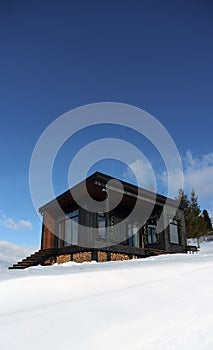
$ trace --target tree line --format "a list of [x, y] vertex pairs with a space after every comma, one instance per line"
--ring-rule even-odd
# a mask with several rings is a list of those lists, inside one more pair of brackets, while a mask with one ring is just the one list
[[192, 189], [190, 196], [189, 198], [187, 194], [186, 195], [182, 189], [179, 190], [178, 198], [180, 202], [184, 208], [185, 214], [185, 218], [186, 230], [187, 238], [196, 238], [198, 243], [198, 248], [200, 241], [200, 237], [205, 235], [210, 231], [212, 231], [212, 223], [207, 210], [205, 208], [202, 212], [198, 203], [198, 197], [196, 194], [194, 189]]

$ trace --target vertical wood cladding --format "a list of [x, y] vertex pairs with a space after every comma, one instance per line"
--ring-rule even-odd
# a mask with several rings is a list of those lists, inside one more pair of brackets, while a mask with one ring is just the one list
[[53, 248], [54, 246], [54, 236], [55, 220], [47, 211], [44, 213], [43, 220], [43, 232], [42, 245], [42, 249]]

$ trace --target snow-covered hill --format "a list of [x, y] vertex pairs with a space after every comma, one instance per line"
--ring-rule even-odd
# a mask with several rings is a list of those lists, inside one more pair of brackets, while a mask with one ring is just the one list
[[140, 260], [118, 262], [74, 264], [68, 263], [61, 266], [31, 268], [23, 271], [7, 271], [4, 267], [1, 271], [0, 284], [0, 339], [1, 349], [8, 350], [79, 349], [90, 349], [167, 350], [185, 349], [202, 350], [211, 350], [213, 342], [212, 326], [213, 322], [213, 305], [212, 301], [213, 289], [213, 243], [205, 243], [198, 254], [188, 255], [167, 255]]

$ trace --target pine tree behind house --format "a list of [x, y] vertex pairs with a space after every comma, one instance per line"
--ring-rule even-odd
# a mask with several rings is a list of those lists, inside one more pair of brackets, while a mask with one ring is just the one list
[[202, 214], [207, 227], [208, 232], [212, 231], [213, 230], [212, 225], [211, 219], [210, 219], [208, 211], [205, 209], [204, 209]]
[[179, 191], [178, 197], [181, 201], [181, 204], [184, 206], [185, 210], [185, 216], [186, 228], [187, 238], [195, 238], [197, 239], [197, 243], [198, 249], [200, 246], [200, 237], [204, 235], [208, 232], [208, 229], [204, 217], [201, 213], [200, 206], [199, 208], [198, 202], [198, 198], [196, 194], [194, 189], [192, 189], [190, 199], [188, 199], [187, 193], [186, 195], [182, 189], [180, 190]]

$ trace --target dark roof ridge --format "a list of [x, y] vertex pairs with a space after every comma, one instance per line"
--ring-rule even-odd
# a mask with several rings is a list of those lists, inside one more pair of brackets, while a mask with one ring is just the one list
[[[50, 201], [45, 204], [41, 207], [40, 206], [39, 211], [42, 212], [45, 207], [51, 204], [56, 200], [60, 200], [61, 199], [68, 194], [69, 194], [71, 189], [73, 190], [76, 189], [81, 186], [84, 182], [85, 180], [88, 184], [89, 183], [96, 180], [97, 181], [99, 180], [105, 182], [103, 183], [107, 183], [110, 179], [115, 179], [121, 182], [124, 188], [128, 189], [131, 192], [135, 194], [139, 192], [138, 191], [142, 192], [149, 197], [156, 197], [157, 201], [163, 203], [165, 203], [167, 199], [171, 205], [177, 203], [175, 199], [172, 199], [160, 194], [156, 192], [151, 191], [125, 181], [106, 174], [99, 171], [96, 171], [85, 179], [76, 184], [71, 188], [67, 190], [61, 194], [57, 196]], [[182, 208], [181, 204], [180, 206], [179, 204], [180, 208]]]

